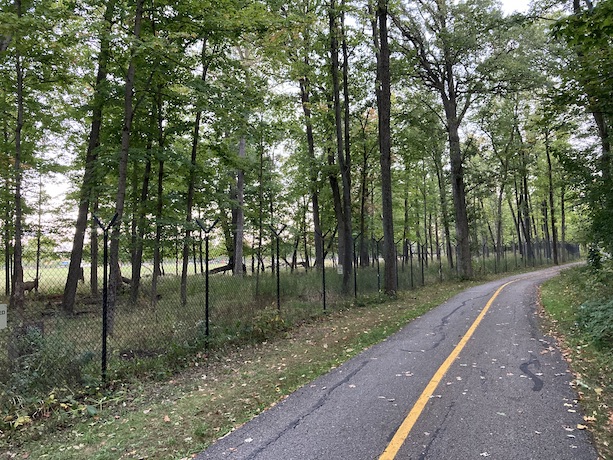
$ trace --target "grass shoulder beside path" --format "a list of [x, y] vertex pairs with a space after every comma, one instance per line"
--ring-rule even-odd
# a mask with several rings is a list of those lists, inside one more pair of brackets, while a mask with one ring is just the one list
[[[588, 429], [592, 432], [600, 457], [606, 460], [613, 459], [613, 349], [609, 346], [597, 345], [587, 330], [580, 327], [582, 303], [595, 298], [593, 275], [587, 267], [564, 270], [561, 275], [546, 282], [541, 289], [541, 301], [543, 308], [543, 326], [549, 334], [557, 338], [565, 358], [574, 376], [573, 384], [578, 392], [584, 413], [585, 424], [579, 428]], [[602, 294], [613, 287], [609, 285], [595, 289]]]

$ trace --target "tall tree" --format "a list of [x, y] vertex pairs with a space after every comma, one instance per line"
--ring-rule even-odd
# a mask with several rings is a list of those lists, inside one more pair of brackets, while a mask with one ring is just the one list
[[100, 49], [97, 59], [97, 70], [94, 85], [94, 93], [92, 99], [92, 110], [91, 123], [85, 159], [84, 173], [80, 192], [77, 216], [68, 272], [62, 300], [62, 307], [66, 313], [73, 313], [82, 260], [84, 239], [88, 221], [88, 213], [95, 182], [95, 170], [97, 159], [97, 150], [100, 145], [100, 137], [101, 133], [103, 108], [107, 100], [105, 84], [108, 72], [107, 68], [110, 55], [110, 35], [116, 0], [111, 0], [106, 3], [100, 35], [98, 38], [100, 43]]
[[[280, 28], [268, 36], [263, 50], [279, 78], [299, 85], [299, 97], [302, 113], [302, 129], [296, 136], [301, 145], [306, 142], [305, 156], [302, 162], [306, 171], [302, 172], [309, 180], [311, 215], [315, 253], [315, 265], [318, 269], [323, 266], [322, 220], [321, 191], [320, 177], [322, 168], [319, 152], [320, 145], [317, 138], [318, 98], [321, 91], [320, 82], [322, 61], [319, 57], [321, 52], [321, 34], [319, 18], [325, 7], [322, 0], [302, 0], [279, 6]], [[301, 148], [296, 154], [303, 156]]]
[[109, 330], [113, 332], [114, 318], [114, 312], [117, 300], [117, 294], [122, 281], [119, 256], [121, 224], [123, 218], [126, 194], [128, 161], [133, 120], [135, 111], [134, 102], [134, 91], [136, 71], [135, 55], [138, 44], [140, 38], [144, 7], [144, 0], [137, 0], [134, 16], [132, 32], [132, 39], [136, 42], [131, 45], [129, 62], [125, 80], [123, 124], [121, 135], [121, 148], [119, 157], [117, 190], [115, 204], [115, 210], [118, 224], [113, 227], [111, 235], [111, 241], [109, 253], [109, 260], [110, 272], [108, 301], [109, 305]]
[[510, 189], [509, 178], [512, 158], [516, 156], [520, 147], [516, 137], [519, 131], [519, 115], [520, 94], [515, 94], [506, 98], [495, 95], [487, 99], [478, 112], [478, 123], [488, 139], [492, 155], [490, 168], [487, 172], [489, 176], [495, 180], [493, 186], [496, 195], [495, 232], [495, 242], [497, 262], [499, 266], [503, 255], [503, 207], [505, 196]]
[[[17, 30], [14, 39], [16, 43], [15, 50], [16, 98], [17, 110], [17, 116], [15, 128], [14, 184], [15, 225], [14, 230], [13, 261], [13, 290], [11, 298], [11, 307], [20, 312], [23, 308], [24, 299], [23, 280], [22, 249], [23, 218], [22, 205], [22, 137], [24, 122], [24, 73], [20, 43], [21, 39], [20, 34]], [[22, 4], [21, 0], [15, 0], [14, 4], [17, 22], [20, 22], [22, 18]]]
[[[193, 131], [191, 148], [190, 169], [188, 179], [188, 186], [186, 208], [185, 238], [183, 244], [181, 286], [181, 302], [184, 307], [187, 302], [187, 274], [189, 253], [189, 249], [191, 238], [195, 188], [196, 188], [196, 174], [198, 149], [200, 141], [200, 134], [203, 111], [203, 107], [198, 107], [196, 111], [193, 127]], [[206, 83], [209, 67], [212, 61], [212, 57], [209, 53], [215, 54], [215, 46], [211, 52], [209, 42], [205, 37], [202, 44], [201, 57], [202, 72], [200, 78], [203, 85]]]
[[[346, 38], [344, 32], [344, 16], [336, 0], [330, 0], [329, 15], [330, 50], [330, 69], [332, 81], [332, 98], [335, 127], [335, 141], [336, 156], [341, 177], [342, 191], [340, 202], [340, 209], [337, 210], [339, 230], [339, 256], [343, 270], [342, 292], [349, 293], [353, 261], [352, 209], [351, 202], [351, 167], [350, 156], [346, 148], [348, 144], [344, 140], [346, 132], [344, 129], [341, 93], [339, 52], [340, 46], [344, 46]], [[342, 42], [339, 44], [339, 37]]]
[[[58, 5], [42, 0], [35, 2], [26, 2], [16, 0], [3, 3], [0, 12], [2, 19], [0, 34], [3, 38], [0, 55], [0, 109], [2, 113], [2, 130], [4, 153], [12, 158], [3, 173], [11, 203], [5, 212], [7, 259], [12, 251], [12, 260], [6, 267], [14, 273], [6, 279], [12, 287], [11, 305], [19, 312], [24, 305], [23, 288], [24, 277], [23, 262], [23, 243], [26, 219], [29, 208], [26, 202], [28, 172], [42, 159], [46, 135], [62, 133], [61, 123], [65, 114], [61, 94], [66, 95], [67, 71], [72, 43], [69, 38], [72, 16], [66, 5]], [[41, 47], [39, 43], [45, 43], [49, 46]]]
[[547, 164], [548, 188], [549, 207], [551, 222], [551, 229], [552, 241], [551, 245], [554, 265], [559, 265], [558, 252], [558, 238], [555, 202], [554, 182], [552, 162], [551, 143], [551, 132], [550, 128], [546, 126], [545, 129], [545, 148]]
[[388, 5], [387, 0], [379, 0], [377, 6], [378, 39], [379, 45], [377, 56], [377, 83], [376, 87], [379, 122], [379, 139], [381, 174], [381, 189], [384, 242], [383, 254], [385, 263], [385, 293], [394, 295], [398, 288], [396, 270], [397, 263], [393, 219], [392, 181], [391, 166], [392, 161], [391, 154], [391, 86], [390, 63], [390, 52], [387, 23], [388, 19]]
[[[306, 75], [299, 79], [301, 99], [304, 117], [305, 131], [307, 143], [308, 157], [311, 163], [310, 171], [311, 189], [311, 199], [314, 239], [315, 251], [315, 266], [319, 269], [323, 269], [324, 258], [323, 255], [324, 251], [323, 244], [321, 223], [319, 198], [318, 175], [318, 169], [316, 165], [315, 145], [311, 104], [311, 83], [309, 77]], [[309, 58], [307, 53], [305, 53], [304, 62], [305, 69], [309, 67]]]
[[[310, 48], [313, 44], [311, 28], [312, 26], [311, 21], [305, 21], [302, 36], [303, 42], [300, 50], [303, 55], [302, 60], [299, 64], [301, 68], [299, 79], [301, 102], [304, 118], [305, 132], [307, 144], [308, 157], [311, 164], [310, 170], [311, 190], [311, 200], [315, 253], [315, 261], [314, 265], [319, 269], [323, 269], [324, 259], [324, 253], [320, 211], [318, 178], [319, 170], [316, 157], [311, 98], [312, 94], [311, 77], [312, 71], [311, 67]], [[312, 16], [314, 8], [310, 6], [307, 1], [304, 13], [310, 19]]]
[[464, 160], [461, 149], [460, 136], [460, 127], [467, 111], [484, 90], [488, 76], [481, 72], [486, 60], [494, 58], [485, 45], [491, 41], [490, 31], [495, 23], [500, 20], [500, 13], [489, 0], [453, 2], [445, 0], [426, 0], [413, 4], [409, 4], [397, 12], [392, 13], [392, 17], [404, 40], [401, 46], [407, 56], [413, 59], [415, 73], [424, 84], [438, 93], [443, 107], [443, 119], [447, 130], [451, 173], [452, 194], [454, 203], [459, 275], [463, 278], [471, 278], [473, 273], [464, 176]]
[[568, 103], [584, 107], [587, 112], [591, 113], [600, 142], [600, 152], [597, 164], [592, 169], [591, 175], [585, 179], [592, 219], [592, 236], [595, 241], [602, 244], [610, 250], [613, 246], [613, 162], [613, 156], [611, 152], [611, 138], [613, 130], [613, 85], [611, 85], [610, 71], [613, 64], [613, 54], [610, 38], [613, 34], [613, 24], [610, 19], [613, 15], [613, 0], [602, 0], [597, 2], [573, 0], [572, 7], [573, 14], [559, 19], [553, 28], [553, 34], [567, 44], [574, 56], [562, 72], [565, 84], [562, 89]]

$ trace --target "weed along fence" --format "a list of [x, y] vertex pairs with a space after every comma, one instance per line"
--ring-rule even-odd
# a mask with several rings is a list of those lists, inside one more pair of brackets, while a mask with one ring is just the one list
[[[378, 295], [383, 285], [383, 262], [380, 254], [381, 240], [374, 237], [367, 239], [367, 256], [355, 257], [350, 286], [342, 286], [342, 269], [338, 264], [335, 231], [323, 234], [325, 254], [324, 269], [314, 269], [312, 253], [299, 251], [295, 240], [283, 226], [271, 229], [269, 239], [256, 250], [245, 247], [241, 274], [234, 274], [223, 243], [222, 230], [217, 223], [199, 223], [199, 229], [189, 245], [189, 260], [183, 261], [183, 242], [178, 238], [156, 255], [154, 249], [145, 247], [141, 263], [136, 269], [129, 262], [132, 254], [121, 254], [121, 283], [110, 296], [108, 248], [110, 224], [99, 222], [101, 255], [98, 262], [83, 264], [74, 304], [68, 310], [64, 302], [64, 290], [68, 273], [67, 258], [58, 258], [55, 252], [39, 258], [24, 258], [24, 281], [33, 281], [24, 292], [25, 302], [19, 311], [11, 311], [5, 275], [1, 277], [0, 289], [8, 294], [0, 302], [0, 405], [5, 413], [14, 413], [15, 407], [25, 406], [54, 389], [62, 388], [70, 392], [135, 375], [171, 372], [196, 353], [234, 343], [264, 339], [294, 324], [332, 309], [359, 304], [367, 298]], [[399, 289], [406, 290], [452, 278], [455, 274], [439, 249], [400, 240], [397, 245], [398, 263], [397, 277]], [[475, 271], [482, 273], [515, 269], [528, 264], [535, 266], [550, 263], [544, 247], [537, 249], [537, 256], [528, 262], [519, 248], [510, 244], [500, 255], [485, 247], [479, 248], [474, 260]], [[565, 260], [578, 257], [578, 248], [570, 245], [565, 251]]]

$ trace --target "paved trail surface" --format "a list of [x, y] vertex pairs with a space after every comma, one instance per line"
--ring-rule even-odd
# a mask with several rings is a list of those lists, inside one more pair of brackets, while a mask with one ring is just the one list
[[408, 325], [398, 333], [302, 388], [282, 402], [216, 443], [199, 455], [197, 459], [303, 460], [440, 459], [483, 459], [595, 460], [597, 456], [587, 431], [576, 429], [583, 421], [577, 403], [577, 395], [569, 384], [572, 378], [554, 340], [540, 333], [536, 309], [538, 285], [559, 272], [556, 268], [512, 277], [466, 290]]

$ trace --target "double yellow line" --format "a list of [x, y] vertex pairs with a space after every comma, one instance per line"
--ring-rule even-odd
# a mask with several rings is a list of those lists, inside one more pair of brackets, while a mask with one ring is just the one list
[[481, 312], [457, 345], [441, 366], [438, 369], [395, 434], [385, 450], [379, 458], [379, 460], [393, 460], [408, 436], [427, 403], [448, 370], [465, 346], [471, 337], [496, 298], [504, 288], [515, 281], [511, 281], [501, 286], [491, 297]]

